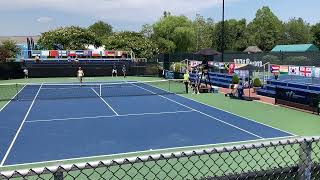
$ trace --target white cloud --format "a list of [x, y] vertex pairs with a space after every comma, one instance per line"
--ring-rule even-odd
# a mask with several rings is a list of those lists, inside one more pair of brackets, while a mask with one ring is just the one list
[[54, 19], [50, 17], [39, 17], [37, 20], [37, 22], [42, 23], [48, 23], [52, 21]]
[[[82, 15], [86, 15], [92, 17], [109, 20], [124, 20], [132, 22], [148, 22], [156, 19], [162, 15], [163, 11], [169, 11], [177, 15], [183, 14], [189, 16], [194, 15], [203, 9], [219, 5], [221, 5], [222, 0], [8, 0], [0, 2], [0, 10], [16, 10], [19, 8], [24, 10], [27, 9], [39, 8], [59, 11]], [[230, 1], [240, 1], [238, 0], [227, 0]], [[45, 21], [50, 19], [42, 19]]]

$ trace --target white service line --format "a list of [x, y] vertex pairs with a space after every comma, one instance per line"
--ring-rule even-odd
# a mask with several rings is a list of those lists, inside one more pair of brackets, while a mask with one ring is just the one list
[[30, 123], [45, 122], [63, 121], [77, 120], [90, 119], [108, 118], [116, 117], [120, 117], [137, 116], [153, 115], [170, 114], [186, 113], [195, 112], [191, 110], [187, 111], [183, 111], [167, 112], [149, 113], [130, 114], [116, 115], [102, 116], [84, 117], [66, 118], [55, 119], [39, 120], [26, 121], [26, 123]]
[[[272, 126], [261, 122], [256, 121], [252, 119], [239, 115], [229, 111], [222, 109], [219, 108], [208, 104], [206, 104], [197, 100], [193, 99], [177, 94], [176, 95], [178, 96], [185, 99], [190, 100], [194, 102], [199, 103], [208, 107], [209, 107], [225, 112], [233, 115], [244, 119], [261, 125], [266, 126], [270, 128], [275, 129], [288, 134], [292, 135], [294, 137], [299, 136], [297, 135], [292, 133]], [[149, 86], [160, 89], [161, 90], [169, 92], [167, 90], [161, 89], [161, 88], [150, 85]], [[278, 105], [274, 105], [272, 106], [276, 106]]]
[[100, 96], [98, 92], [97, 92], [92, 88], [91, 88], [94, 92], [106, 105], [118, 116], [120, 115], [111, 107], [111, 105], [110, 105]]
[[34, 98], [24, 118], [12, 141], [3, 159], [0, 164], [0, 166], [3, 166], [13, 146], [23, 126], [31, 110], [38, 95], [40, 91], [42, 86], [43, 86], [43, 83], [42, 83], [39, 88], [39, 89]]
[[261, 139], [265, 139], [264, 138], [260, 136], [246, 130], [234, 125], [217, 118], [200, 111], [185, 105], [176, 101], [161, 95], [154, 93], [154, 92], [140, 86], [133, 84], [135, 86], [152, 93], [161, 97], [175, 103], [180, 105], [197, 112], [211, 118], [216, 120], [220, 122], [235, 128], [252, 135]]
[[16, 97], [27, 85], [26, 83], [15, 95], [15, 96], [6, 103], [0, 110], [0, 113], [4, 108], [5, 110], [5, 108], [12, 100], [16, 98]]

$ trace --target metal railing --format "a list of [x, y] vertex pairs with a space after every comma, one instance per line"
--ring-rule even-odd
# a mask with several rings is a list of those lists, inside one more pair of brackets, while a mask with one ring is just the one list
[[285, 139], [281, 140], [267, 141], [256, 143], [205, 149], [191, 151], [170, 153], [159, 154], [137, 157], [92, 162], [39, 168], [0, 172], [0, 179], [22, 178], [25, 179], [52, 179], [56, 180], [69, 179], [169, 179], [267, 179], [299, 179], [307, 180], [320, 178], [320, 137], [311, 138]]

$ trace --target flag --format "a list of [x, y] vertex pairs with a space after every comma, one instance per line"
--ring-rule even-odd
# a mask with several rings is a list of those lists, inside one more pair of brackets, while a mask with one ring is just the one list
[[271, 73], [279, 73], [280, 71], [280, 66], [278, 65], [271, 65], [271, 69], [270, 67], [271, 71]]
[[101, 56], [102, 52], [101, 54], [101, 51], [97, 50], [93, 50], [95, 51], [92, 51], [92, 56], [98, 57], [96, 56]]
[[31, 58], [32, 56], [31, 48], [30, 45], [30, 41], [28, 37], [27, 39], [27, 46], [28, 54], [28, 58]]
[[61, 50], [59, 52], [59, 56], [63, 57], [67, 56], [67, 51]]
[[123, 52], [121, 51], [116, 51], [115, 53], [117, 57], [121, 57]]
[[115, 56], [115, 52], [113, 51], [105, 51], [105, 55], [108, 56]]
[[300, 67], [300, 76], [311, 77], [312, 77], [312, 68], [310, 67]]
[[288, 74], [289, 72], [289, 66], [285, 65], [280, 65], [280, 74]]
[[221, 62], [219, 62], [219, 69], [225, 69], [225, 63]]
[[312, 71], [312, 77], [320, 78], [320, 68], [318, 67], [313, 67], [312, 69], [313, 73]]
[[35, 45], [32, 37], [29, 39], [31, 39], [30, 42], [32, 51], [34, 48], [35, 50]]
[[76, 56], [76, 51], [69, 51], [68, 56]]
[[92, 56], [92, 51], [88, 50], [85, 50], [84, 52], [84, 56]]
[[50, 51], [41, 51], [41, 56], [44, 57], [48, 57], [50, 55]]
[[76, 55], [79, 56], [83, 56], [84, 55], [84, 51], [80, 50], [78, 51], [76, 51]]
[[32, 57], [39, 56], [43, 53], [39, 50], [33, 50], [32, 52], [31, 50]]
[[300, 74], [299, 70], [299, 66], [289, 66], [289, 70], [288, 74], [291, 75], [299, 75]]
[[50, 53], [50, 57], [58, 57], [58, 51], [56, 50], [51, 50]]

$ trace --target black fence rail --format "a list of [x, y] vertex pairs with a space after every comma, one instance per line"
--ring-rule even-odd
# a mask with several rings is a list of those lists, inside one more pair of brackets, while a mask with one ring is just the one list
[[309, 138], [287, 139], [270, 141], [232, 146], [204, 149], [191, 151], [148, 155], [144, 156], [92, 162], [30, 169], [7, 171], [0, 171], [0, 179], [10, 179], [14, 178], [21, 179], [52, 179], [56, 180], [71, 179], [151, 179], [179, 179], [259, 179], [295, 179], [308, 180], [320, 178], [320, 137]]
[[[237, 52], [233, 53], [228, 53], [224, 54], [224, 62], [234, 62], [234, 60], [239, 60], [262, 61], [263, 63], [267, 63], [283, 65], [291, 65], [320, 66], [320, 52], [276, 52], [254, 53], [250, 53]], [[191, 60], [196, 60], [200, 61], [205, 60], [220, 62], [223, 60], [221, 54], [209, 56], [204, 56], [196, 54], [190, 53], [174, 53], [172, 54], [161, 54], [157, 55], [150, 59], [151, 61], [166, 62], [166, 61], [173, 62], [178, 62], [182, 61], [186, 59]]]

